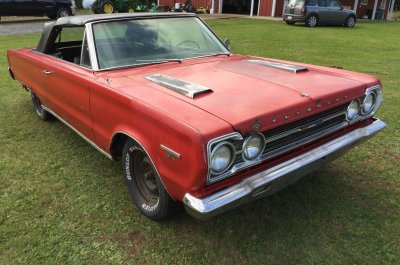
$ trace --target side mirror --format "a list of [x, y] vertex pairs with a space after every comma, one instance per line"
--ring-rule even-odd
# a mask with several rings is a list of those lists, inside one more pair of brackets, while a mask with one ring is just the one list
[[228, 38], [224, 40], [224, 44], [226, 48], [230, 51], [231, 50], [231, 46], [230, 39]]

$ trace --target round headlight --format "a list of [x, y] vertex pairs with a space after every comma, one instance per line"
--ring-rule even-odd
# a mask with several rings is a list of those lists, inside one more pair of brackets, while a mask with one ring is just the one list
[[369, 114], [373, 109], [375, 105], [376, 98], [375, 93], [369, 93], [364, 99], [362, 106], [362, 114]]
[[348, 120], [352, 120], [358, 115], [359, 111], [360, 104], [359, 103], [357, 100], [353, 100], [349, 105], [347, 109], [347, 118]]
[[211, 161], [210, 166], [213, 173], [221, 173], [227, 169], [231, 164], [233, 162], [234, 152], [234, 147], [230, 144], [226, 142], [224, 142], [217, 145], [211, 154]]
[[262, 152], [264, 148], [265, 143], [264, 138], [260, 135], [256, 134], [258, 135], [252, 135], [248, 138], [246, 140], [243, 145], [243, 154], [245, 158], [245, 159], [250, 160], [257, 158]]

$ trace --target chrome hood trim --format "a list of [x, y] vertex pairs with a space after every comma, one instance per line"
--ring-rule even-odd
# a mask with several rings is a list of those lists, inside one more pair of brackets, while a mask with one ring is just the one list
[[246, 62], [261, 65], [263, 66], [272, 68], [286, 71], [294, 73], [306, 71], [308, 71], [309, 70], [305, 67], [287, 64], [280, 63], [262, 60], [243, 60]]
[[158, 74], [154, 74], [145, 77], [146, 79], [151, 81], [164, 87], [178, 93], [193, 99], [194, 98], [198, 95], [203, 93], [212, 92], [213, 92], [213, 90], [209, 88], [193, 83], [189, 82], [179, 79], [164, 75]]

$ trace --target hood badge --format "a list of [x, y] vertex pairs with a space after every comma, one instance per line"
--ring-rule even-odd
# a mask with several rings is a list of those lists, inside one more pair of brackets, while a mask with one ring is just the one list
[[261, 121], [257, 120], [255, 120], [252, 124], [252, 131], [255, 132], [260, 132], [261, 128]]

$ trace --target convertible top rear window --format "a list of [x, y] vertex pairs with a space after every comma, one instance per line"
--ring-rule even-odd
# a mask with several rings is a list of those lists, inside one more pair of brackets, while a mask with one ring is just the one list
[[97, 23], [93, 25], [93, 32], [99, 68], [104, 69], [140, 65], [159, 62], [165, 60], [178, 60], [223, 53], [230, 53], [227, 49], [211, 31], [197, 18], [162, 18], [156, 19], [126, 20], [102, 23]]

